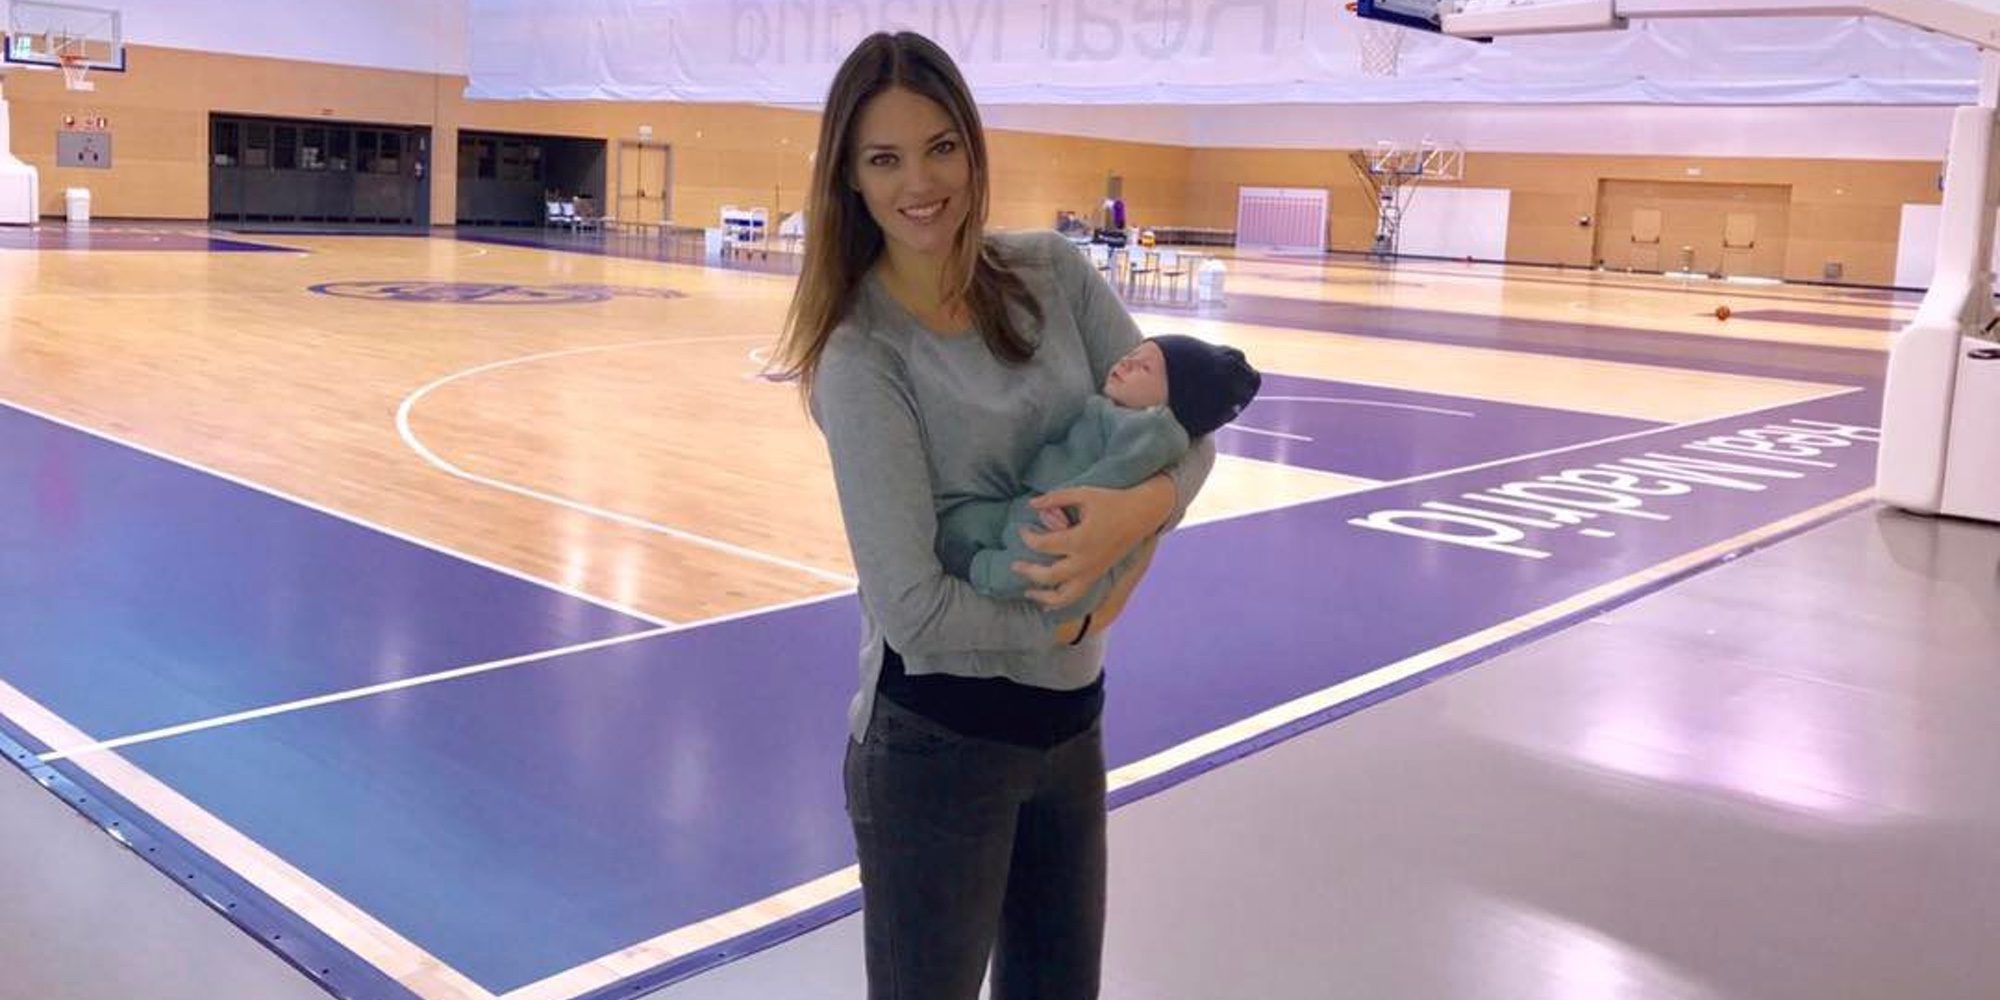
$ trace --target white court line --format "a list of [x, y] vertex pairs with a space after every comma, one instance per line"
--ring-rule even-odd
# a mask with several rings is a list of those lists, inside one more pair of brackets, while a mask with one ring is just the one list
[[437, 379], [408, 395], [397, 409], [396, 424], [403, 441], [429, 464], [457, 478], [669, 537], [731, 556], [772, 565], [845, 586], [854, 586], [857, 581], [852, 577], [605, 508], [466, 470], [444, 459], [423, 444], [410, 427], [410, 415], [416, 404], [431, 392], [454, 381], [504, 368], [557, 358], [630, 349], [638, 347], [769, 339], [755, 336], [720, 336], [702, 338], [658, 339], [547, 352], [485, 364]]
[[293, 495], [204, 465], [188, 459], [171, 455], [100, 430], [87, 427], [11, 400], [0, 399], [0, 405], [197, 472], [217, 478], [242, 488], [266, 495], [498, 573], [634, 618], [661, 626], [673, 624], [665, 619], [477, 557]]
[[744, 374], [743, 379], [747, 381], [755, 381], [775, 385], [785, 381], [774, 376], [770, 367], [772, 347], [767, 346], [752, 349], [748, 354], [748, 360], [755, 366], [757, 370]]
[[[84, 770], [143, 814], [165, 827], [343, 947], [424, 1000], [492, 1000], [492, 993], [314, 878], [114, 752], [72, 761], [72, 766]], [[45, 745], [86, 743], [92, 738], [8, 684], [0, 680], [0, 713]]]
[[1286, 402], [1390, 408], [1468, 418], [1477, 417], [1473, 412], [1410, 404], [1339, 397], [1279, 395], [1272, 396], [1258, 395], [1253, 402]]
[[1276, 438], [1306, 443], [1317, 440], [1310, 436], [1246, 426], [1239, 423], [1226, 425], [1221, 429], [1235, 432]]
[[[1472, 412], [1410, 404], [1336, 397], [1298, 396], [1286, 395], [1264, 396], [1259, 395], [1255, 401], [1307, 403], [1329, 405], [1367, 406], [1415, 411], [1473, 419], [1477, 415]], [[1225, 429], [1246, 433], [1308, 443], [1315, 441], [1313, 437], [1238, 424], [1224, 425]]]
[[792, 610], [857, 594], [857, 587], [850, 586], [840, 590], [830, 591], [772, 605], [760, 606], [703, 619], [693, 620], [673, 627], [667, 631], [677, 632], [729, 623], [784, 611]]
[[39, 760], [47, 763], [269, 717], [494, 671], [574, 653], [580, 653], [650, 638], [676, 631], [671, 627], [663, 627], [575, 644], [570, 646], [511, 657], [288, 702], [148, 731], [108, 740], [62, 748], [40, 755]]
[[[1691, 373], [1705, 376], [1720, 375], [1732, 380], [1783, 386], [1829, 386], [1835, 383], [1813, 379], [1744, 374], [1677, 367], [1662, 361], [1658, 363], [1582, 357], [1560, 354], [1542, 354], [1508, 348], [1467, 344], [1436, 344], [1484, 354], [1535, 357], [1650, 372]], [[1445, 395], [1512, 406], [1640, 420], [1648, 419], [1627, 413], [1569, 409], [1552, 403], [1533, 403], [1497, 396], [1486, 396], [1465, 388], [1450, 391], [1415, 389], [1406, 384], [1357, 378], [1344, 374], [1337, 376], [1286, 371], [1273, 373], [1287, 377], [1325, 383], [1355, 385], [1413, 394]], [[1134, 313], [1135, 322], [1150, 317], [1185, 320], [1186, 325], [1158, 324], [1171, 332], [1192, 329], [1191, 335], [1215, 342], [1228, 342], [1216, 340], [1214, 329], [1232, 324], [1223, 317], [1183, 317], [1176, 314]], [[1338, 353], [1342, 347], [1320, 343], [1305, 343], [1297, 349], [1324, 355]], [[1367, 335], [1331, 331], [1331, 335], [1344, 338], [1379, 339]], [[1295, 332], [1311, 332], [1264, 324], [1261, 329]], [[1638, 330], [1643, 333], [1678, 333], [1674, 331]], [[1399, 343], [1427, 344], [1423, 341], [1395, 341]], [[1258, 328], [1260, 324], [1233, 324]], [[1847, 350], [1851, 348], [1826, 348], [1832, 350]]]
[[[120, 748], [357, 699], [525, 665], [559, 657], [800, 608], [857, 593], [849, 588], [773, 605], [762, 606], [687, 623], [661, 627], [478, 664], [470, 665], [243, 711], [101, 741], [77, 744], [42, 754], [38, 759], [47, 763]], [[49, 747], [58, 745], [44, 739]]]
[[1567, 452], [1591, 448], [1654, 434], [1667, 434], [1714, 422], [1741, 419], [1760, 413], [1863, 392], [1860, 387], [1842, 387], [1780, 403], [1768, 403], [1747, 409], [1668, 425], [1663, 425], [1523, 455], [1505, 457], [1475, 464], [1388, 481], [1329, 497], [1313, 497], [1291, 500], [1264, 507], [1226, 513], [1198, 522], [1205, 525], [1317, 503], [1344, 499], [1430, 480], [1512, 463], [1547, 457]]

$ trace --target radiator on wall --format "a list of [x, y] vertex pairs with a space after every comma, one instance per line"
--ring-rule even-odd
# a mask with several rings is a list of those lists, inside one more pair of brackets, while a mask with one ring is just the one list
[[1325, 189], [1291, 188], [1240, 187], [1236, 229], [1238, 247], [1261, 249], [1326, 251], [1329, 192]]

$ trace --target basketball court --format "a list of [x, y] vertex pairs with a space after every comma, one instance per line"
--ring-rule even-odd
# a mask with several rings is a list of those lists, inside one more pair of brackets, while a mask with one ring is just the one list
[[[65, 143], [119, 152], [149, 66], [189, 58], [157, 2], [121, 21], [16, 2], [9, 61], [67, 63], [67, 77], [25, 67], [5, 77], [18, 154], [42, 167], [34, 224], [0, 227], [0, 741], [16, 768], [150, 867], [117, 892], [134, 901], [166, 882], [207, 909], [189, 935], [261, 943], [304, 988], [346, 997], [858, 996], [858, 883], [837, 772], [860, 626], [854, 575], [822, 442], [791, 387], [764, 376], [796, 273], [777, 219], [798, 208], [791, 152], [772, 205], [717, 204], [703, 172], [753, 169], [666, 126], [611, 133], [603, 106], [513, 99], [550, 134], [607, 137], [596, 198], [571, 196], [530, 223], [498, 223], [512, 203], [451, 196], [443, 149], [477, 182], [483, 141], [504, 167], [512, 130], [455, 144], [459, 113], [369, 125], [374, 161], [409, 185], [274, 219], [175, 217], [176, 205], [262, 197], [210, 148], [210, 187], [154, 213], [113, 174], [91, 193], [114, 213], [80, 218], [21, 124], [125, 86], [107, 129], [59, 127]], [[1949, 703], [1994, 704], [1994, 525], [1893, 513], [1876, 499], [1895, 338], [1933, 306], [1883, 260], [1870, 281], [1762, 270], [1741, 219], [1718, 224], [1716, 255], [1679, 268], [1671, 198], [1654, 232], [1644, 206], [1569, 267], [1504, 262], [1525, 231], [1579, 226], [1566, 202], [1477, 194], [1522, 165], [1457, 142], [1397, 141], [1326, 152], [1328, 184], [1302, 224], [1296, 194], [1236, 195], [1270, 176], [1232, 178], [1233, 247], [1166, 237], [1214, 220], [1161, 218], [1146, 243], [1093, 250], [1147, 334], [1182, 333], [1239, 346], [1266, 374], [1260, 399], [1218, 437], [1216, 472], [1112, 637], [1106, 729], [1114, 812], [1115, 895], [1213, 927], [1240, 905], [1264, 937], [1202, 956], [1114, 902], [1112, 996], [1975, 996], [1997, 971], [1964, 927], [1993, 919], [1992, 794], [1931, 798], [1996, 775], [1995, 743]], [[1787, 977], [1776, 958], [1730, 966], [1686, 932], [1636, 927], [1612, 906], [1621, 835], [1648, 842], [1640, 815], [1576, 814], [1591, 835], [1537, 856], [1536, 760], [1667, 795], [1730, 799], [1688, 843], [1734, 879], [1772, 830], [1880, 875], [1882, 855], [1839, 857], [1840, 840], [1904, 824], [1895, 852], [1949, 828], [1963, 867], [1910, 877], [1936, 904], [1864, 896], [1887, 923], [1940, 921], [1938, 976]], [[1426, 974], [1425, 946], [1370, 937], [1367, 912], [1407, 927], [1387, 881], [1343, 909], [1280, 901], [1287, 858], [1309, 873], [1322, 850], [1344, 869], [1409, 850], [1430, 874], [1408, 900], [1467, 889], [1456, 979]], [[1321, 12], [1386, 103], [1452, 39], [1325, 5]], [[1848, 618], [1894, 615], [1904, 676], [1759, 690], [1730, 669], [1819, 677]], [[1442, 717], [1525, 720], [1531, 704], [1603, 739], [1498, 759], [1423, 736]], [[1951, 717], [1935, 731], [1834, 705], [1761, 729], [1730, 708], [1842, 685]], [[1626, 705], [1712, 721], [1722, 773], [1677, 771]], [[1462, 956], [1507, 950], [1510, 920], [1520, 941], [1589, 940], [1567, 972], [1500, 971], [1488, 993]], [[470, 21], [471, 89], [513, 84], [491, 56], [519, 7], [438, 3]], [[1873, 551], [1874, 525], [1897, 546], [1942, 546], [1900, 599], [1839, 553]], [[1556, 887], [1566, 857], [1595, 889], [1538, 925], [1508, 879]], [[1780, 864], [1765, 887], [1801, 920], [1821, 889], [1810, 866]], [[1796, 630], [1783, 646], [1727, 610], [1756, 591], [1800, 597], [1760, 619]], [[245, 143], [266, 107], [210, 107], [201, 134]], [[1024, 183], [1027, 145], [1079, 141], [1050, 134], [1011, 139], [995, 185]], [[1847, 734], [1824, 774], [1786, 754], [1829, 728]], [[1671, 859], [1636, 892], [1703, 884], [1700, 863]], [[25, 997], [100, 979], [27, 964]], [[1502, 252], [1422, 252], [1454, 225]], [[294, 163], [362, 151], [297, 132]], [[1319, 966], [1349, 947], [1378, 957], [1353, 981]], [[1108, 163], [1127, 203], [1145, 197], [1146, 167]], [[14, 847], [30, 855], [62, 834], [24, 817]], [[1677, 627], [1717, 636], [1707, 677]], [[725, 129], [700, 103], [643, 111]], [[27, 935], [37, 914], [0, 901], [0, 926]], [[807, 148], [817, 120], [791, 111], [780, 133]], [[60, 19], [46, 52], [18, 8]], [[1512, 860], [1453, 882], [1454, 856]], [[243, 40], [263, 66], [298, 37]], [[1786, 233], [1839, 226], [1794, 205]], [[1659, 911], [1685, 923], [1728, 916], [1690, 904]], [[1798, 185], [1872, 168], [1829, 160]], [[649, 168], [644, 151], [678, 142], [671, 170]], [[1954, 632], [1924, 639], [1931, 600]], [[1282, 947], [1271, 913], [1304, 921]], [[1927, 786], [1941, 754], [1967, 763]], [[1667, 256], [1638, 267], [1650, 231]], [[543, 146], [542, 187], [563, 169]], [[1893, 746], [1854, 737], [1886, 723]], [[1827, 575], [1853, 573], [1855, 604]]]

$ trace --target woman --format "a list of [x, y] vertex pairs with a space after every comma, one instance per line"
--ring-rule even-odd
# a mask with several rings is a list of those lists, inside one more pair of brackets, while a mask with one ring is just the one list
[[[1032, 601], [984, 598], [966, 582], [962, 554], [939, 551], [938, 513], [974, 497], [1012, 496], [1035, 449], [1075, 418], [1115, 361], [1140, 341], [1139, 331], [1092, 266], [1056, 233], [987, 236], [988, 158], [978, 113], [952, 60], [924, 37], [901, 32], [865, 38], [837, 72], [825, 109], [814, 172], [805, 262], [777, 363], [800, 383], [826, 439], [858, 576], [864, 623], [861, 686], [852, 706], [843, 778], [860, 861], [870, 997], [972, 1000], [991, 955], [995, 1000], [1096, 996], [1104, 920], [1106, 798], [1101, 729], [1103, 637], [1148, 566], [1155, 536], [1177, 520], [1213, 465], [1213, 446], [1203, 439], [1179, 466], [1130, 490], [1059, 490], [1036, 501], [1057, 526], [1032, 543], [1053, 562], [1020, 564]], [[1061, 613], [1109, 573], [1113, 584], [1090, 616]]]

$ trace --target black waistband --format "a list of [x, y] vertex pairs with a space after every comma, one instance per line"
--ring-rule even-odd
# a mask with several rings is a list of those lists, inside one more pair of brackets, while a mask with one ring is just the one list
[[878, 694], [963, 735], [1041, 749], [1055, 746], [1090, 729], [1102, 712], [1104, 680], [1102, 674], [1082, 689], [1059, 691], [1026, 685], [1003, 678], [974, 678], [942, 674], [908, 675], [901, 655], [885, 644], [882, 668], [877, 687]]

